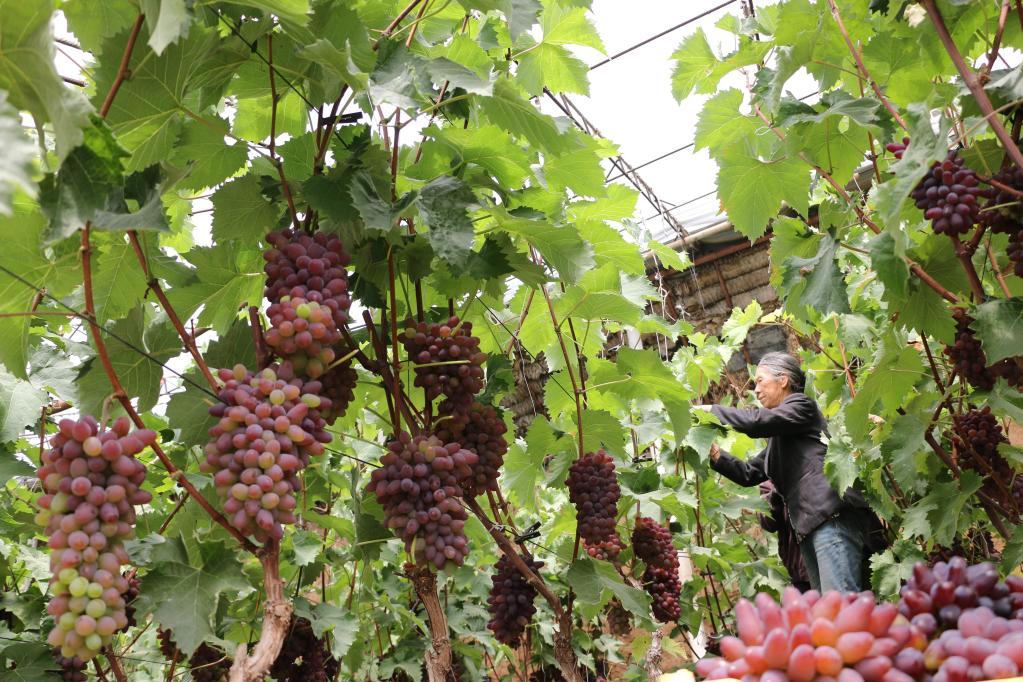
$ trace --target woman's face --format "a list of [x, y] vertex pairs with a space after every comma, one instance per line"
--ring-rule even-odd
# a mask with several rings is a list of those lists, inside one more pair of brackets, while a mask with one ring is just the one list
[[770, 370], [759, 366], [754, 377], [755, 385], [754, 392], [761, 405], [766, 408], [772, 408], [778, 406], [790, 392], [787, 376], [777, 376]]

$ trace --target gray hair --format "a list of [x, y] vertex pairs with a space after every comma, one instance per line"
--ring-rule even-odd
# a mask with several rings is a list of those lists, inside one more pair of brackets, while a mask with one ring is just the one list
[[796, 394], [804, 391], [806, 378], [798, 360], [790, 354], [782, 352], [771, 352], [764, 355], [758, 363], [758, 367], [765, 368], [777, 377], [787, 376], [789, 389]]

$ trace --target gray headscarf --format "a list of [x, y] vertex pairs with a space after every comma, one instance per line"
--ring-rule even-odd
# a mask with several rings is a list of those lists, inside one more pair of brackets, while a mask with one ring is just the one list
[[758, 363], [758, 367], [765, 368], [776, 377], [787, 376], [789, 389], [794, 393], [803, 393], [805, 386], [805, 375], [801, 368], [797, 359], [788, 353], [778, 352], [771, 352], [764, 355]]

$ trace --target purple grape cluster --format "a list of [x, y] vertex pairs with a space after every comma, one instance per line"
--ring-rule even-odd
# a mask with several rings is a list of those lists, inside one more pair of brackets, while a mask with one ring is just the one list
[[487, 356], [479, 350], [479, 338], [472, 335], [472, 322], [461, 322], [457, 316], [453, 316], [444, 323], [407, 322], [404, 336], [401, 341], [414, 367], [415, 375], [414, 385], [425, 389], [427, 398], [432, 400], [444, 395], [455, 409], [466, 409], [478, 392], [482, 389], [484, 376], [482, 365]]
[[471, 403], [466, 410], [456, 409], [448, 402], [441, 403], [438, 436], [446, 442], [457, 442], [463, 447], [475, 453], [479, 459], [478, 465], [474, 467], [471, 475], [463, 483], [463, 492], [468, 497], [474, 497], [488, 491], [499, 491], [498, 480], [508, 446], [504, 435], [507, 431], [507, 427], [497, 410], [491, 406], [476, 402]]
[[292, 230], [269, 233], [266, 241], [273, 247], [264, 252], [264, 258], [267, 262], [264, 268], [267, 278], [265, 297], [272, 303], [279, 302], [286, 296], [301, 298], [327, 306], [337, 326], [348, 323], [351, 300], [348, 290], [348, 274], [346, 267], [351, 261], [351, 257], [345, 250], [342, 242], [338, 237], [320, 233], [312, 235]]
[[924, 211], [924, 217], [931, 221], [934, 232], [938, 234], [959, 235], [966, 233], [977, 223], [981, 210], [980, 201], [988, 196], [989, 192], [981, 187], [978, 177], [974, 171], [964, 166], [964, 160], [953, 150], [944, 161], [934, 163], [925, 177], [911, 193], [917, 207]]
[[156, 433], [148, 428], [130, 432], [131, 424], [127, 417], [118, 418], [109, 429], [102, 430], [93, 416], [84, 416], [78, 420], [60, 420], [58, 432], [49, 439], [50, 448], [42, 452], [38, 475], [45, 493], [37, 500], [40, 508], [35, 521], [44, 528], [49, 538], [52, 598], [46, 609], [57, 621], [46, 640], [71, 664], [90, 660], [109, 644], [114, 633], [128, 625], [126, 609], [130, 582], [121, 572], [121, 567], [131, 561], [123, 543], [134, 536], [135, 505], [149, 504], [152, 495], [139, 487], [145, 480], [145, 468], [136, 456], [156, 441]]
[[646, 564], [646, 569], [642, 577], [644, 588], [653, 599], [652, 607], [655, 618], [661, 622], [677, 621], [681, 614], [680, 601], [681, 586], [678, 556], [673, 544], [670, 530], [648, 517], [637, 517], [632, 537], [633, 550], [636, 556]]
[[952, 314], [956, 324], [956, 333], [954, 343], [944, 349], [944, 353], [952, 362], [959, 377], [974, 387], [981, 390], [989, 390], [993, 387], [997, 377], [988, 369], [986, 356], [981, 343], [976, 337], [971, 325], [975, 320], [962, 308], [954, 308]]
[[570, 501], [576, 506], [576, 516], [579, 532], [589, 555], [599, 559], [614, 560], [624, 546], [615, 527], [620, 490], [613, 460], [602, 448], [597, 452], [584, 454], [572, 464], [565, 482], [569, 490]]
[[324, 398], [329, 399], [329, 408], [320, 410], [328, 425], [332, 424], [346, 413], [348, 407], [355, 399], [355, 390], [358, 380], [358, 374], [349, 361], [332, 367], [317, 378], [323, 386], [320, 395]]
[[270, 670], [270, 677], [279, 682], [334, 682], [339, 670], [339, 663], [333, 656], [327, 641], [316, 636], [310, 621], [305, 618], [297, 618], [293, 617], [288, 636]]
[[464, 529], [467, 515], [459, 499], [463, 494], [462, 483], [472, 476], [472, 469], [478, 462], [477, 455], [455, 443], [445, 443], [435, 435], [411, 435], [403, 432], [387, 445], [388, 452], [380, 459], [381, 467], [373, 471], [367, 488], [384, 508], [388, 527], [401, 539], [420, 565], [430, 564], [442, 569], [449, 560], [460, 567], [469, 551]]
[[999, 444], [1008, 442], [997, 419], [992, 413], [990, 407], [986, 406], [980, 409], [973, 409], [954, 417], [953, 441], [956, 446], [955, 458], [961, 468], [976, 470], [985, 477], [983, 489], [995, 499], [1003, 499], [1012, 508], [1019, 509], [1023, 503], [1023, 496], [1020, 492], [1022, 480], [998, 451]]
[[[534, 603], [537, 591], [518, 570], [507, 555], [502, 555], [496, 565], [496, 570], [492, 578], [492, 586], [488, 601], [488, 610], [491, 616], [488, 626], [498, 641], [516, 649], [519, 645], [522, 636], [536, 611]], [[521, 558], [531, 570], [537, 573], [543, 564], [527, 554]]]
[[[980, 214], [980, 222], [993, 232], [998, 233], [1013, 234], [1019, 230], [1023, 221], [1023, 207], [1018, 196], [1004, 189], [992, 186], [989, 200], [983, 208]], [[1003, 185], [1023, 192], [1023, 172], [1013, 164], [1004, 167], [995, 174], [992, 179]]]
[[225, 382], [219, 394], [219, 402], [210, 408], [210, 414], [220, 420], [210, 431], [211, 439], [205, 447], [206, 458], [200, 465], [201, 472], [213, 474], [216, 488], [232, 525], [245, 534], [262, 541], [271, 538], [280, 539], [283, 535], [282, 524], [295, 523], [296, 494], [303, 488], [299, 473], [308, 465], [311, 456], [321, 455], [332, 437], [326, 430], [321, 410], [330, 410], [330, 401], [319, 396], [322, 386], [318, 381], [304, 381], [293, 376], [289, 367], [268, 368], [255, 375], [242, 365], [236, 365], [232, 370], [219, 369], [219, 378]]

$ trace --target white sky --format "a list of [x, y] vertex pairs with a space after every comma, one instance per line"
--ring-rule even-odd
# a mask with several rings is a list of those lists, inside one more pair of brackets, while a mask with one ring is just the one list
[[[698, 114], [709, 95], [695, 95], [678, 104], [671, 95], [672, 54], [686, 37], [702, 27], [716, 53], [724, 56], [738, 48], [736, 37], [713, 26], [726, 14], [742, 15], [738, 0], [590, 72], [590, 97], [571, 95], [572, 101], [605, 136], [617, 144], [625, 160], [634, 168], [693, 141]], [[695, 199], [715, 190], [717, 168], [705, 150], [695, 154], [689, 148], [638, 170], [639, 175], [649, 184], [660, 200], [668, 205], [691, 202], [671, 212], [691, 232], [722, 219], [716, 195]], [[721, 4], [723, 0], [593, 0], [591, 17], [610, 56]], [[659, 212], [641, 196], [637, 203], [637, 220], [647, 219], [646, 226], [658, 238], [669, 242], [676, 234], [663, 218], [652, 218]], [[801, 72], [786, 87], [800, 97], [814, 91], [813, 82]], [[724, 78], [715, 91], [730, 87], [745, 89], [745, 79], [737, 73]], [[605, 59], [595, 51], [585, 48], [574, 51], [591, 65]], [[549, 100], [543, 99], [542, 109], [553, 116], [562, 114]], [[754, 6], [775, 5], [775, 0], [758, 0]], [[631, 186], [623, 177], [619, 182]]]

